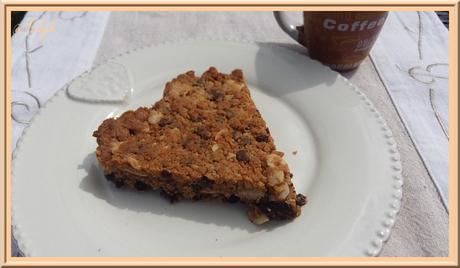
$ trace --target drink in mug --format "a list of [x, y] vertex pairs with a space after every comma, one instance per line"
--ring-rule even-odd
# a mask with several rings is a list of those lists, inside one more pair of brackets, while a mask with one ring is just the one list
[[384, 25], [388, 12], [384, 11], [380, 12], [371, 11], [363, 12], [347, 11], [349, 12], [324, 12], [313, 11], [309, 12], [303, 12], [304, 26], [297, 27], [297, 31], [293, 30], [292, 26], [286, 28], [282, 19], [277, 18], [282, 28], [292, 36], [296, 36], [297, 41], [308, 49], [308, 52], [311, 58], [316, 59], [335, 70], [342, 71], [350, 70], [356, 68], [365, 59], [376, 40], [380, 31]]

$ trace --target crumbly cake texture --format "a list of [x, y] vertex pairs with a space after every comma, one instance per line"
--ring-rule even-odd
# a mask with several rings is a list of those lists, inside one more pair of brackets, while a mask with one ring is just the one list
[[229, 74], [220, 73], [213, 66], [200, 77], [196, 77], [193, 71], [182, 74], [166, 84], [162, 99], [149, 108], [142, 107], [134, 111], [127, 111], [117, 118], [106, 119], [93, 134], [98, 144], [96, 155], [104, 171], [106, 178], [117, 186], [141, 190], [158, 189], [172, 201], [183, 198], [192, 200], [209, 199], [218, 199], [230, 202], [243, 202], [249, 205], [248, 216], [254, 224], [261, 224], [273, 219], [292, 219], [300, 215], [300, 207], [306, 203], [305, 195], [297, 194], [291, 181], [292, 176], [281, 152], [277, 151], [269, 130], [252, 100], [241, 70], [237, 69]]

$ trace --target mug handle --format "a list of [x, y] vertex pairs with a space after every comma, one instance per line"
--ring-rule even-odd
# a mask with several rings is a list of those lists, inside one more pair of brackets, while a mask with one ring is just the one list
[[286, 33], [292, 38], [296, 41], [298, 41], [299, 32], [294, 25], [288, 23], [287, 21], [285, 12], [279, 11], [273, 11], [274, 15], [275, 18], [278, 24], [285, 33]]

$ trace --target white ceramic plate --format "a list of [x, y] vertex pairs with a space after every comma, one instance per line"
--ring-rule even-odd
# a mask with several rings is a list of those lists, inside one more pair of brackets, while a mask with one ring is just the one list
[[[94, 68], [92, 74], [120, 66], [131, 73], [121, 82], [130, 80], [134, 90], [125, 103], [94, 103], [72, 100], [63, 89], [41, 109], [25, 132], [15, 151], [13, 163], [12, 198], [14, 233], [22, 250], [29, 256], [346, 256], [377, 255], [388, 236], [399, 208], [402, 182], [399, 156], [392, 135], [385, 122], [366, 97], [345, 79], [336, 73], [300, 54], [281, 47], [220, 41], [189, 41], [137, 50], [112, 59], [111, 63]], [[103, 178], [94, 154], [96, 146], [92, 133], [105, 118], [118, 115], [127, 109], [150, 105], [160, 98], [166, 81], [190, 69], [200, 74], [210, 66], [216, 66], [220, 71], [229, 72], [237, 67], [243, 70], [254, 100], [267, 122], [278, 148], [286, 153], [286, 159], [294, 176], [293, 181], [298, 192], [305, 194], [309, 200], [300, 217], [291, 222], [274, 222], [258, 227], [248, 221], [244, 206], [214, 202], [182, 202], [171, 204], [155, 192], [142, 193], [115, 188]], [[79, 79], [86, 79], [96, 87], [95, 98], [99, 99], [111, 81], [110, 75], [101, 74], [95, 79], [79, 78], [71, 83], [79, 83]]]

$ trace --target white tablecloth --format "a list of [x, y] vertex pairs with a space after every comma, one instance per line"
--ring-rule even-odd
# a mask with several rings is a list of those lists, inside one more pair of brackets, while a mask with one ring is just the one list
[[[383, 82], [390, 95], [420, 154], [440, 193], [446, 208], [448, 203], [448, 81], [448, 31], [434, 12], [392, 12], [382, 31], [381, 36], [377, 41], [371, 55]], [[402, 34], [397, 35], [398, 29]]]
[[[68, 80], [90, 66], [93, 62], [98, 63], [125, 51], [150, 44], [194, 38], [202, 38], [245, 40], [278, 44], [305, 52], [303, 48], [297, 44], [281, 31], [270, 12], [136, 12], [132, 13], [120, 12], [112, 12], [107, 23], [107, 13], [88, 13], [83, 15], [76, 13], [65, 13], [60, 16], [73, 19], [58, 21], [56, 31], [45, 38], [43, 45], [39, 50], [30, 53], [32, 85], [28, 85], [24, 58], [25, 46], [25, 37], [18, 35], [13, 38], [13, 90], [27, 91], [37, 97], [40, 103], [44, 102]], [[391, 77], [386, 77], [383, 84], [381, 78], [386, 74], [377, 72], [372, 61], [368, 57], [358, 70], [343, 74], [368, 95], [393, 131], [401, 154], [405, 182], [401, 210], [389, 240], [383, 249], [381, 256], [446, 256], [448, 252], [448, 215], [434, 184], [408, 133], [405, 128], [390, 98], [391, 88], [386, 87]], [[37, 100], [27, 93], [18, 92], [13, 95], [13, 101], [26, 103], [30, 108], [28, 112], [21, 104], [16, 103], [13, 112], [19, 121], [25, 121], [37, 110]], [[21, 133], [24, 123], [13, 122], [13, 146]], [[402, 27], [393, 31], [393, 35], [409, 33]], [[75, 45], [71, 51], [62, 49], [63, 44]], [[39, 16], [40, 13], [30, 12], [25, 19]], [[31, 39], [38, 39], [39, 35], [31, 32]], [[85, 42], [76, 42], [82, 38], [81, 32], [85, 36]], [[372, 55], [379, 58], [378, 51], [374, 50]], [[56, 59], [51, 62], [47, 61], [51, 55]], [[65, 55], [69, 58], [59, 61], [60, 57]], [[69, 32], [68, 27], [78, 27]], [[431, 27], [428, 20], [424, 27]], [[29, 51], [33, 50], [35, 46], [29, 46]], [[53, 13], [47, 15], [56, 16], [60, 14]], [[379, 68], [380, 72], [385, 72], [384, 68]], [[70, 69], [69, 64], [76, 66]], [[14, 248], [13, 255], [18, 251]], [[59, 32], [58, 27], [64, 27]], [[395, 19], [396, 15], [388, 18]], [[440, 102], [439, 106], [446, 105]]]

